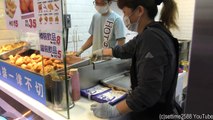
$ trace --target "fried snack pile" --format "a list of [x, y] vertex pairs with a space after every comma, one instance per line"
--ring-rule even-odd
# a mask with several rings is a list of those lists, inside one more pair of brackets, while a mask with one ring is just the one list
[[[61, 69], [64, 68], [64, 65], [63, 65], [61, 60], [59, 60], [52, 58], [43, 57], [43, 65], [42, 62], [42, 56], [40, 55], [33, 54], [30, 56], [25, 56], [23, 57], [19, 55], [14, 55], [16, 56], [11, 55], [9, 56], [10, 62], [10, 63], [20, 67], [24, 69], [26, 69], [37, 73], [42, 75], [46, 75], [50, 73], [53, 70]], [[43, 67], [44, 65], [44, 69]]]
[[29, 43], [22, 41], [19, 42], [11, 44], [6, 44], [2, 46], [0, 46], [0, 54], [4, 52], [6, 52], [20, 47], [25, 46]]

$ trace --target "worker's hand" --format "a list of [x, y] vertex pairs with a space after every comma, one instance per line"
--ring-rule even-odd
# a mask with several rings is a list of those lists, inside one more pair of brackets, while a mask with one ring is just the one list
[[99, 57], [103, 56], [103, 49], [97, 49], [99, 50], [95, 50], [92, 54], [94, 56], [98, 57], [99, 55]]
[[78, 57], [74, 55], [68, 55], [67, 54], [66, 59], [67, 64], [73, 64], [81, 61], [83, 59], [80, 57]]
[[91, 107], [92, 112], [93, 110], [94, 115], [100, 118], [106, 119], [108, 118], [112, 118], [120, 116], [120, 114], [116, 107], [117, 106], [111, 106], [110, 104], [106, 103], [98, 103], [96, 104], [92, 104]]
[[80, 56], [84, 51], [81, 47], [76, 53], [76, 56]]

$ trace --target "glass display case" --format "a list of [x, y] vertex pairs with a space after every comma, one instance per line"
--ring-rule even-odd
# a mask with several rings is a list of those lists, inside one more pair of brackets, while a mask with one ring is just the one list
[[66, 53], [67, 53], [66, 49], [68, 38], [68, 30], [70, 26], [70, 16], [66, 14], [66, 10], [65, 1], [61, 0], [3, 0], [1, 4], [3, 4], [4, 8], [1, 19], [4, 19], [5, 26], [4, 30], [12, 31], [16, 33], [17, 37], [7, 39], [7, 38], [1, 40], [0, 51], [0, 80], [10, 85], [26, 94], [39, 102], [44, 105], [60, 114], [61, 112], [64, 117], [69, 118], [69, 110], [73, 107], [72, 96], [72, 92], [70, 78], [68, 74], [69, 69], [71, 69], [73, 64], [74, 63], [81, 61], [81, 59], [77, 59], [71, 64], [67, 64], [66, 60], [67, 56]]

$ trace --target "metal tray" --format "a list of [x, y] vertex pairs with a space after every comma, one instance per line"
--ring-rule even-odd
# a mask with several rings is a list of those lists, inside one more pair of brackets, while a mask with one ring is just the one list
[[[67, 70], [71, 69], [72, 68], [76, 68], [88, 65], [90, 64], [90, 59], [85, 59], [81, 61], [70, 65], [67, 65]], [[35, 74], [41, 76], [43, 76], [45, 80], [47, 80], [45, 79], [51, 80], [51, 76], [50, 73], [45, 75], [40, 74], [30, 70], [21, 68], [20, 66], [16, 66], [16, 65], [10, 63], [9, 60], [1, 60], [4, 62], [13, 66], [27, 71]], [[55, 73], [59, 75], [60, 74], [64, 74], [62, 75], [66, 74], [64, 72], [64, 68], [56, 70], [55, 69]]]
[[10, 55], [13, 55], [18, 54], [16, 53], [20, 51], [25, 47], [27, 51], [28, 48], [29, 50], [29, 46], [20, 46], [22, 47], [19, 47], [9, 51], [1, 53], [0, 55], [0, 59], [6, 60], [7, 59], [8, 59]]
[[[91, 62], [90, 58], [86, 58], [82, 60], [82, 61], [74, 63], [75, 64], [67, 65], [67, 68], [68, 70], [72, 68], [77, 68], [85, 66], [91, 64]], [[64, 72], [64, 68], [56, 70], [56, 72], [60, 72], [60, 74], [63, 70]]]
[[[38, 75], [42, 76], [47, 79], [50, 79], [50, 74], [45, 74], [47, 75], [40, 74], [30, 70], [21, 68], [21, 67], [14, 65], [9, 62], [10, 61], [5, 58], [8, 57], [10, 56], [8, 55], [15, 54], [20, 50], [23, 50], [21, 49], [26, 46], [24, 46], [19, 48], [16, 48], [18, 49], [11, 51], [13, 52], [9, 51], [6, 53], [8, 54], [4, 53], [4, 54], [0, 56], [6, 59], [3, 60], [3, 61], [15, 67], [17, 67], [30, 72]], [[73, 64], [68, 65], [68, 63], [66, 67], [67, 67], [67, 71], [68, 70], [72, 68], [76, 68], [84, 66], [91, 64], [91, 62], [90, 58], [85, 58], [81, 61], [77, 62]], [[34, 53], [39, 54], [39, 51], [37, 50], [31, 49], [29, 49], [19, 55], [24, 56], [29, 56]], [[57, 74], [62, 73], [64, 72], [64, 68], [59, 69], [55, 70], [55, 71]]]
[[130, 78], [129, 71], [125, 71], [116, 75], [112, 76], [100, 81], [100, 83], [104, 85], [105, 86], [118, 90], [121, 90], [127, 92], [130, 90], [131, 90], [130, 85]]

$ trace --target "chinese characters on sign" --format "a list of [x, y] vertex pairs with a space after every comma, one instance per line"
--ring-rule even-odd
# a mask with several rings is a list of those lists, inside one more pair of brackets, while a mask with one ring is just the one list
[[39, 33], [40, 43], [40, 53], [45, 56], [54, 58], [59, 59], [63, 59], [63, 52], [62, 47], [63, 49], [62, 38], [62, 33], [52, 32], [41, 32]]
[[16, 73], [16, 76], [17, 84], [21, 86], [23, 85], [22, 80], [22, 76], [18, 73]]
[[62, 15], [61, 0], [4, 0], [5, 12], [6, 15], [5, 16], [7, 24], [7, 28], [9, 29], [16, 30], [21, 30], [27, 32], [33, 32], [44, 29], [47, 30], [57, 30], [62, 31], [63, 27], [62, 26]]
[[[5, 8], [6, 18], [8, 29], [21, 30], [19, 31], [30, 32], [39, 32], [40, 40], [40, 51], [42, 55], [58, 59], [62, 59], [63, 55], [62, 51], [63, 47], [62, 40], [63, 40], [62, 36], [63, 32], [62, 17], [62, 1], [60, 0], [26, 0], [14, 0], [5, 0]], [[44, 31], [49, 31], [47, 32], [42, 32]]]
[[2, 67], [2, 76], [7, 79], [7, 69], [4, 67]]
[[[37, 0], [36, 3], [36, 9], [38, 16], [37, 20], [38, 24], [39, 37], [40, 41], [40, 53], [45, 56], [57, 59], [63, 59], [63, 45], [62, 28], [62, 15], [61, 0]], [[47, 31], [49, 32], [46, 32]]]
[[37, 30], [37, 20], [36, 22], [37, 15], [34, 9], [34, 4], [36, 0], [26, 0], [28, 1], [22, 0], [4, 0], [6, 17], [6, 21], [7, 27], [8, 29], [17, 30], [21, 30], [27, 32], [33, 32]]
[[39, 97], [40, 95], [43, 99], [44, 95], [44, 91], [43, 93], [44, 89], [43, 91], [43, 86], [40, 82], [39, 84], [36, 80], [36, 86], [35, 84], [36, 91]]
[[45, 81], [43, 77], [21, 69], [20, 68], [16, 68], [0, 61], [0, 79], [4, 81], [21, 91], [35, 99], [44, 104], [46, 104], [46, 100], [45, 85]]
[[26, 77], [24, 77], [26, 81], [25, 84], [27, 87], [27, 88], [29, 92], [32, 87], [31, 82], [32, 81], [31, 78], [29, 78], [25, 76]]

